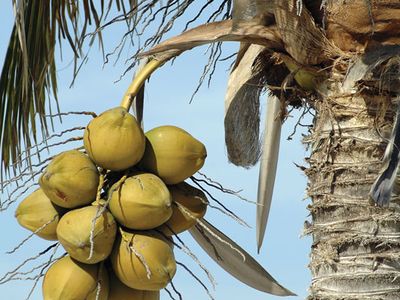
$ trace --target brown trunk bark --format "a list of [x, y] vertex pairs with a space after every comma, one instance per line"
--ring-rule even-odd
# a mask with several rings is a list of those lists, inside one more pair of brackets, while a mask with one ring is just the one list
[[376, 90], [364, 87], [350, 93], [342, 92], [340, 76], [333, 76], [322, 92], [323, 96], [315, 102], [316, 114], [313, 131], [305, 140], [312, 148], [306, 173], [309, 179], [308, 194], [312, 201], [309, 207], [312, 219], [312, 223], [307, 223], [306, 232], [312, 234], [313, 240], [310, 266], [312, 277], [309, 299], [400, 299], [400, 211], [397, 199], [393, 199], [389, 208], [380, 208], [371, 204], [368, 195], [371, 187], [382, 165], [382, 158], [393, 121], [394, 111], [390, 96], [382, 95]]

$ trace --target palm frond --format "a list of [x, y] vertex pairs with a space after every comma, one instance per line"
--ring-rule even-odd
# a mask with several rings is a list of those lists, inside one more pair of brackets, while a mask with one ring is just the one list
[[[78, 69], [78, 61], [82, 54], [82, 46], [88, 29], [91, 24], [97, 28], [101, 26], [101, 21], [105, 11], [104, 0], [100, 1], [100, 9], [97, 9], [92, 0], [83, 0], [81, 6], [73, 1], [46, 1], [14, 0], [15, 23], [10, 38], [0, 77], [0, 121], [1, 173], [9, 172], [8, 167], [16, 162], [22, 148], [29, 148], [36, 140], [39, 131], [46, 135], [49, 128], [49, 119], [45, 116], [47, 111], [51, 114], [51, 107], [58, 109], [55, 51], [56, 43], [64, 39], [67, 40], [74, 53], [75, 65], [74, 75]], [[109, 0], [108, 10], [114, 2], [118, 6], [123, 6], [122, 0]], [[102, 39], [100, 30], [89, 42], [93, 43], [94, 37], [98, 36], [99, 43], [102, 48]], [[47, 102], [50, 94], [54, 99], [53, 105]], [[83, 23], [79, 22], [81, 13], [83, 17]]]
[[258, 193], [257, 198], [256, 227], [256, 236], [258, 252], [259, 252], [262, 245], [267, 224], [273, 193], [278, 162], [279, 153], [282, 122], [279, 115], [281, 111], [281, 104], [279, 100], [276, 96], [270, 95], [268, 98], [265, 125], [263, 148], [259, 171]]
[[140, 54], [139, 56], [149, 56], [153, 55], [162, 60], [165, 56], [170, 57], [178, 56], [183, 52], [199, 46], [211, 43], [215, 43], [221, 41], [234, 41], [247, 42], [261, 45], [273, 49], [283, 49], [283, 45], [279, 33], [276, 32], [276, 28], [272, 26], [270, 27], [259, 25], [252, 21], [242, 22], [239, 28], [232, 30], [233, 23], [232, 20], [225, 20], [201, 25], [169, 39], [159, 44], [147, 51]]
[[260, 291], [279, 296], [294, 296], [296, 295], [284, 287], [273, 278], [254, 258], [231, 239], [216, 228], [204, 219], [200, 220], [198, 225], [192, 227], [189, 231], [192, 236], [205, 252], [227, 272], [240, 281]]
[[260, 141], [259, 137], [260, 115], [259, 117], [260, 103], [259, 99], [261, 92], [264, 88], [265, 81], [263, 64], [265, 47], [257, 45], [251, 45], [240, 59], [230, 75], [225, 96], [225, 115], [224, 120], [225, 136], [225, 140], [229, 161], [236, 165], [248, 168], [256, 164], [260, 156]]
[[[98, 1], [88, 0], [77, 1], [13, 0], [16, 21], [11, 34], [7, 52], [1, 72], [0, 85], [0, 120], [1, 176], [4, 171], [11, 172], [10, 165], [18, 166], [18, 153], [24, 148], [29, 148], [37, 139], [38, 132], [47, 134], [54, 120], [45, 117], [45, 113], [51, 113], [50, 108], [58, 109], [55, 49], [58, 43], [62, 51], [62, 41], [66, 41], [73, 51], [74, 63], [72, 78], [73, 83], [86, 57], [87, 46], [92, 46], [96, 39], [103, 54], [104, 62], [108, 61], [110, 54], [116, 54], [117, 61], [126, 42], [138, 48], [128, 61], [127, 73], [137, 64], [137, 54], [147, 47], [156, 45], [172, 27], [175, 22], [193, 6], [194, 0], [175, 1], [149, 0], [138, 1], [134, 0], [102, 0]], [[106, 27], [123, 22], [127, 28], [126, 34], [121, 37], [121, 41], [111, 53], [105, 55], [102, 32]], [[213, 11], [204, 14], [208, 4], [203, 5], [196, 17], [187, 22], [186, 27], [200, 16], [208, 18], [208, 22], [230, 18], [232, 0], [221, 0]], [[153, 24], [158, 29], [142, 43], [138, 41], [147, 30], [154, 29]], [[55, 99], [52, 103], [48, 101], [51, 96]]]

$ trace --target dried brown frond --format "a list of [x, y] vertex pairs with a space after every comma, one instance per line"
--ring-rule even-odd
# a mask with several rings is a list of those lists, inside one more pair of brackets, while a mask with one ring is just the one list
[[231, 74], [229, 78], [227, 90], [225, 97], [225, 117], [224, 121], [225, 131], [225, 143], [227, 147], [228, 157], [233, 164], [244, 167], [250, 167], [257, 163], [261, 153], [259, 136], [260, 126], [260, 95], [263, 89], [265, 83], [263, 57], [262, 52], [265, 52], [265, 47], [258, 45], [251, 45], [247, 50]]

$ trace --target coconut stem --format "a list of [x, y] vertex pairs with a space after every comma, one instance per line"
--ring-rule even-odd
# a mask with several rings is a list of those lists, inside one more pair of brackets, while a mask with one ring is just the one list
[[154, 59], [149, 61], [137, 75], [132, 82], [128, 88], [121, 102], [121, 106], [128, 110], [129, 110], [130, 107], [133, 99], [137, 94], [144, 83], [156, 69], [163, 65], [165, 61], [161, 60]]

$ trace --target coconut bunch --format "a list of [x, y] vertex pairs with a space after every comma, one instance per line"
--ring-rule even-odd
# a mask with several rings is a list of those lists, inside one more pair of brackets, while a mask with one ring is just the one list
[[174, 276], [176, 269], [172, 236], [192, 228], [206, 213], [208, 200], [202, 191], [183, 182], [203, 166], [206, 156], [205, 146], [184, 130], [174, 126], [161, 126], [144, 133], [136, 119], [127, 109], [121, 106], [106, 111], [93, 119], [87, 126], [84, 133], [84, 151], [72, 150], [61, 153], [54, 157], [43, 172], [39, 180], [40, 187], [20, 203], [15, 214], [20, 225], [46, 240], [58, 240], [67, 252], [65, 256], [51, 265], [43, 280], [43, 296], [45, 300], [70, 299], [159, 299], [159, 291], [167, 286]]

